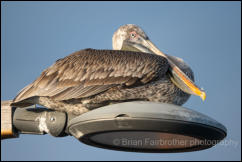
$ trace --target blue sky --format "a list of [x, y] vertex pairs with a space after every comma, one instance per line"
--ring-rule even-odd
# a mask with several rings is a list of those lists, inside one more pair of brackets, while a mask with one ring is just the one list
[[207, 93], [207, 98], [204, 103], [199, 97], [194, 96], [183, 106], [193, 109], [209, 116], [220, 122], [228, 128], [228, 135], [225, 142], [209, 149], [195, 152], [170, 154], [133, 153], [107, 150], [93, 147], [80, 143], [73, 137], [55, 138], [49, 135], [20, 135], [20, 138], [5, 140], [1, 141], [1, 154], [2, 160], [241, 160], [241, 15], [241, 2], [1, 2], [1, 100], [13, 99], [19, 90], [37, 78], [43, 70], [51, 65], [58, 59], [66, 56], [75, 51], [86, 48], [105, 49], [112, 49], [111, 39], [114, 32], [120, 26], [126, 24], [136, 24], [142, 27], [152, 41], [165, 53], [183, 58], [192, 68], [195, 74], [196, 84], [204, 88]]

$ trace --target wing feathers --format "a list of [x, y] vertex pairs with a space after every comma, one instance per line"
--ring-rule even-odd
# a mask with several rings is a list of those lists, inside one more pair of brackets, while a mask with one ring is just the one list
[[67, 100], [73, 98], [88, 97], [104, 91], [116, 86], [124, 84], [124, 85], [129, 86], [133, 85], [136, 83], [144, 84], [152, 80], [158, 76], [165, 74], [169, 66], [167, 60], [161, 56], [145, 53], [124, 51], [106, 50], [100, 50], [86, 49], [74, 53], [64, 58], [57, 60], [55, 64], [54, 64], [44, 71], [42, 73], [33, 83], [25, 87], [16, 97], [14, 101], [17, 102], [33, 96], [49, 96], [59, 100]]

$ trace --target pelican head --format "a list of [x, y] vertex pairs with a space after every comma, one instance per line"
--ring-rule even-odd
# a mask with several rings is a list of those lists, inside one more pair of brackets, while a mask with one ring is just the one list
[[113, 49], [116, 50], [136, 51], [141, 52], [150, 53], [160, 55], [164, 57], [168, 60], [170, 66], [169, 71], [169, 75], [172, 82], [178, 87], [185, 92], [189, 94], [191, 94], [199, 96], [200, 96], [204, 101], [206, 97], [206, 93], [201, 89], [197, 86], [193, 82], [183, 71], [170, 59], [169, 59], [167, 55], [162, 52], [150, 41], [148, 37], [142, 29], [136, 25], [132, 24], [128, 24], [120, 27], [114, 34], [112, 38]]

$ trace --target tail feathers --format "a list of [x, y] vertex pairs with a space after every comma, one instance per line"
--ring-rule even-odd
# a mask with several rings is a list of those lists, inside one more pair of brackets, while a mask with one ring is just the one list
[[32, 97], [22, 100], [15, 102], [17, 101], [13, 101], [11, 104], [11, 106], [18, 107], [22, 108], [20, 107], [26, 107], [36, 104], [36, 98], [38, 97], [33, 96], [35, 97]]
[[20, 91], [17, 96], [13, 99], [13, 102], [18, 102], [27, 98], [31, 97], [31, 94], [30, 96], [32, 89], [33, 85], [31, 84], [28, 85], [21, 90]]
[[35, 104], [35, 96], [31, 94], [33, 89], [32, 87], [34, 86], [31, 84], [28, 85], [21, 90], [15, 98], [14, 97], [12, 104], [11, 102], [11, 106], [20, 107], [27, 107]]

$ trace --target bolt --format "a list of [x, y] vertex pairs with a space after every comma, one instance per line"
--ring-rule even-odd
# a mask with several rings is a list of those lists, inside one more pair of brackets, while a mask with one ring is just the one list
[[50, 121], [53, 122], [55, 121], [55, 117], [50, 117]]

